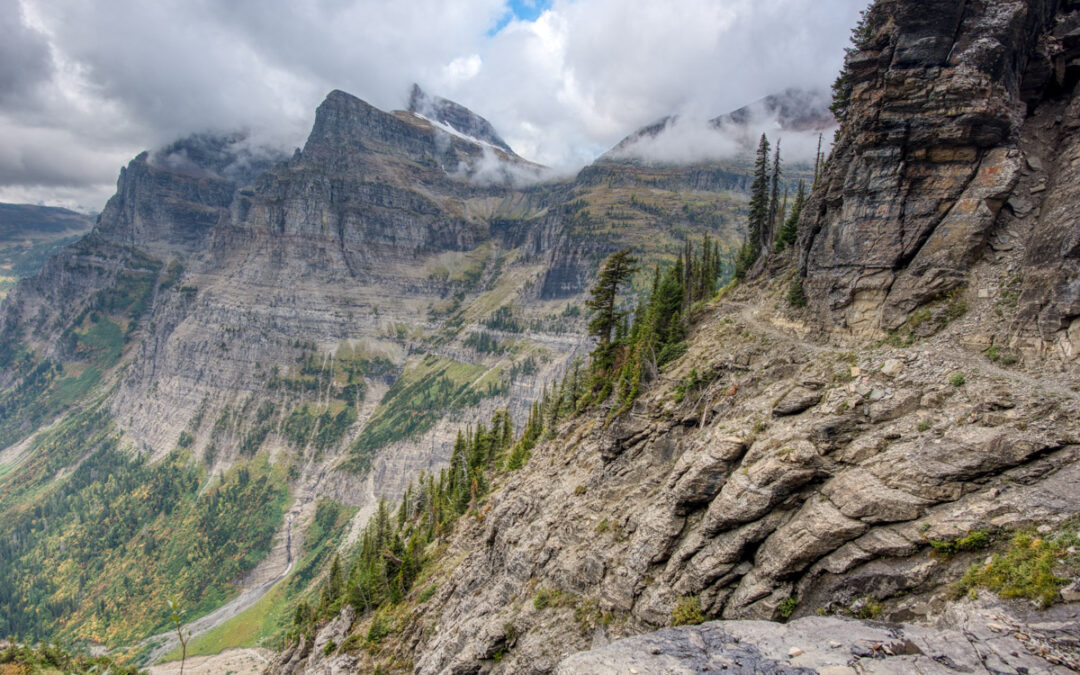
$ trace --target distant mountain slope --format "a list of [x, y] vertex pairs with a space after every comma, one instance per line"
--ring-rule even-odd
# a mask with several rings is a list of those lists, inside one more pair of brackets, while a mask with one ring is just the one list
[[[733, 111], [708, 120], [696, 120], [677, 115], [667, 116], [630, 134], [600, 158], [599, 162], [640, 163], [658, 165], [674, 165], [721, 161], [737, 161], [752, 154], [761, 133], [767, 133], [772, 140], [784, 139], [790, 155], [800, 160], [812, 159], [812, 151], [819, 134], [831, 135], [837, 124], [829, 108], [830, 98], [825, 91], [790, 88], [780, 93], [771, 95]], [[795, 147], [795, 156], [790, 152]]]
[[[847, 108], [836, 146], [801, 212], [794, 246], [762, 246], [762, 264], [703, 308], [688, 332], [685, 355], [658, 369], [631, 407], [613, 396], [598, 406], [593, 393], [574, 398], [558, 421], [520, 468], [491, 472], [491, 493], [474, 499], [431, 555], [411, 592], [378, 604], [347, 596], [352, 607], [324, 603], [315, 627], [283, 651], [269, 672], [287, 674], [337, 672], [541, 674], [557, 673], [820, 672], [1079, 672], [1076, 629], [1080, 600], [1080, 191], [1080, 5], [1022, 0], [877, 0], [865, 15], [838, 86], [838, 102]], [[653, 165], [598, 163], [578, 176], [575, 189], [639, 180], [634, 187], [693, 176]], [[374, 524], [369, 543], [424, 531], [430, 501], [418, 498]], [[632, 339], [597, 351], [606, 359], [645, 369]], [[596, 368], [595, 379], [614, 390], [614, 369]], [[568, 657], [643, 632], [650, 636]]]
[[34, 205], [0, 203], [0, 242], [4, 243], [19, 239], [53, 236], [69, 236], [73, 234], [85, 234], [93, 225], [93, 217], [62, 208]]
[[[21, 283], [0, 309], [0, 632], [130, 645], [167, 626], [167, 609], [157, 598], [183, 594], [191, 621], [222, 609], [255, 612], [260, 636], [278, 636], [311, 586], [382, 497], [397, 499], [416, 476], [445, 467], [459, 427], [505, 409], [520, 428], [533, 403], [588, 345], [581, 303], [602, 258], [629, 245], [643, 261], [634, 285], [646, 289], [655, 263], [672, 262], [688, 241], [711, 237], [728, 257], [740, 242], [749, 179], [744, 165], [716, 163], [651, 168], [599, 162], [571, 179], [537, 182], [539, 168], [514, 155], [482, 117], [440, 98], [426, 113], [380, 110], [345, 92], [332, 91], [320, 106], [304, 148], [288, 158], [252, 148], [241, 135], [195, 135], [131, 160], [92, 232]], [[100, 515], [92, 530], [78, 526], [85, 512]], [[196, 632], [216, 630], [212, 617], [195, 625]], [[159, 655], [171, 648], [164, 638], [150, 654]]]
[[0, 203], [0, 300], [4, 297], [19, 279], [34, 274], [50, 256], [87, 233], [93, 227], [94, 217], [61, 208], [32, 205]]

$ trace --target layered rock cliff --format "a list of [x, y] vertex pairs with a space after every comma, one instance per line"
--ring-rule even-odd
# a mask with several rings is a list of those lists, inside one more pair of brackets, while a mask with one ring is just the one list
[[[828, 318], [826, 325], [868, 335], [900, 330], [915, 309], [952, 292], [984, 283], [982, 290], [998, 296], [1007, 277], [1019, 278], [1021, 300], [1015, 322], [997, 339], [1038, 349], [1059, 349], [1069, 357], [1077, 353], [1076, 333], [1077, 226], [1067, 208], [1077, 180], [1073, 174], [1076, 108], [1076, 30], [1080, 28], [1073, 4], [1066, 2], [951, 2], [919, 3], [880, 1], [869, 12], [860, 50], [847, 59], [850, 99], [845, 126], [802, 225], [800, 267], [812, 301]], [[981, 281], [972, 274], [982, 261], [1005, 261], [997, 266], [1002, 279]]]
[[[802, 215], [797, 253], [773, 256], [757, 277], [723, 295], [694, 326], [687, 354], [663, 370], [629, 413], [595, 407], [560, 426], [523, 469], [508, 474], [471, 516], [463, 517], [434, 570], [405, 603], [380, 618], [380, 640], [363, 650], [335, 649], [351, 634], [371, 636], [371, 618], [344, 614], [278, 662], [272, 672], [410, 671], [419, 673], [694, 672], [712, 668], [746, 672], [1070, 672], [1077, 664], [1080, 562], [1076, 549], [1080, 503], [1080, 370], [1075, 343], [1077, 222], [1071, 149], [1076, 143], [1072, 41], [1080, 11], [1071, 1], [879, 0], [846, 67], [851, 101], [825, 174]], [[1041, 582], [1020, 591], [1024, 561], [1051, 546]], [[618, 638], [703, 619], [734, 621], [664, 631], [604, 647]]]
[[[421, 471], [440, 468], [461, 425], [505, 408], [520, 427], [531, 404], [584, 347], [584, 320], [575, 308], [599, 259], [631, 243], [650, 261], [670, 256], [705, 233], [733, 245], [741, 200], [720, 186], [627, 182], [616, 187], [581, 180], [523, 185], [520, 178], [537, 168], [480, 135], [493, 132], [468, 110], [439, 99], [432, 118], [409, 111], [383, 112], [344, 92], [332, 92], [318, 109], [307, 144], [289, 158], [252, 146], [242, 135], [196, 136], [136, 157], [121, 173], [116, 192], [88, 236], [56, 257], [5, 300], [0, 321], [0, 480], [5, 482], [0, 512], [27, 516], [6, 520], [3, 605], [21, 608], [7, 630], [113, 642], [165, 624], [164, 606], [151, 606], [135, 625], [125, 612], [101, 609], [118, 593], [141, 599], [154, 590], [122, 576], [123, 590], [102, 585], [93, 565], [128, 569], [137, 551], [169, 550], [179, 529], [172, 507], [156, 495], [127, 514], [109, 504], [104, 511], [125, 524], [153, 520], [154, 526], [111, 529], [105, 551], [78, 553], [93, 566], [70, 566], [66, 536], [73, 500], [46, 507], [50, 516], [37, 522], [35, 508], [65, 489], [91, 500], [106, 477], [94, 464], [114, 448], [156, 470], [180, 458], [199, 478], [183, 485], [180, 498], [207, 505], [220, 484], [255, 470], [263, 486], [289, 491], [288, 503], [266, 519], [279, 527], [273, 542], [259, 534], [259, 554], [242, 555], [257, 534], [250, 528], [217, 537], [198, 559], [241, 557], [241, 575], [216, 586], [194, 615], [231, 601], [191, 625], [199, 633], [248, 608], [279, 581], [291, 604], [326, 564], [325, 552], [347, 547], [379, 497], [396, 498]], [[305, 539], [317, 510], [329, 500], [355, 509], [323, 512], [353, 515], [352, 524], [319, 521], [314, 541]], [[36, 579], [26, 566], [44, 561], [81, 572], [58, 581]], [[115, 470], [120, 481], [133, 480], [138, 464]], [[171, 649], [167, 635], [148, 653], [155, 658]], [[165, 569], [152, 560], [140, 568]]]

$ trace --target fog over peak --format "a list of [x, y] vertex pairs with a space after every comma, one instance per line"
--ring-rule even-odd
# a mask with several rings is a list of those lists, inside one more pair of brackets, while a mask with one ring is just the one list
[[592, 161], [632, 131], [666, 115], [703, 120], [790, 87], [825, 88], [839, 70], [849, 31], [867, 0], [641, 0], [538, 0], [529, 15], [516, 15], [506, 0], [414, 0], [405, 4], [371, 0], [316, 0], [299, 4], [282, 0], [237, 0], [227, 3], [121, 0], [0, 0], [0, 201], [36, 202], [98, 210], [113, 190], [119, 168], [143, 149], [160, 147], [192, 134], [244, 129], [253, 147], [273, 146], [286, 153], [303, 144], [319, 102], [331, 89], [343, 89], [385, 110], [406, 108], [413, 81], [430, 93], [459, 103], [489, 121], [499, 136], [523, 158], [569, 172]]
[[682, 115], [668, 116], [631, 134], [603, 156], [603, 160], [665, 165], [679, 165], [754, 156], [762, 133], [766, 135], [775, 147], [780, 144], [784, 162], [812, 163], [820, 145], [822, 150], [828, 150], [838, 126], [829, 108], [830, 98], [824, 89], [813, 90], [790, 88], [782, 92], [770, 95], [732, 112], [711, 119]]

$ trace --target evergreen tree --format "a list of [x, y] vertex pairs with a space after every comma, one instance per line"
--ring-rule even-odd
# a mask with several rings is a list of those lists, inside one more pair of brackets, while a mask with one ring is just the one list
[[767, 250], [772, 246], [779, 223], [780, 214], [779, 191], [781, 172], [780, 141], [778, 140], [775, 148], [772, 171], [770, 178], [771, 183], [768, 215], [765, 227], [762, 232], [762, 248]]
[[778, 251], [782, 250], [787, 246], [793, 245], [797, 238], [798, 221], [806, 198], [806, 187], [804, 182], [800, 180], [795, 200], [790, 214], [785, 221], [777, 236], [776, 246]]
[[[590, 335], [597, 338], [598, 343], [592, 354], [592, 371], [602, 377], [614, 366], [616, 350], [626, 331], [626, 312], [618, 309], [619, 292], [637, 268], [637, 259], [632, 256], [629, 248], [610, 255], [601, 270], [597, 282], [591, 290], [590, 297], [585, 303], [594, 315], [588, 325]], [[593, 388], [603, 390], [602, 381], [600, 387]]]
[[862, 11], [856, 26], [852, 30], [851, 39], [852, 47], [846, 47], [844, 64], [839, 75], [832, 86], [833, 100], [830, 108], [837, 120], [842, 123], [846, 120], [851, 101], [853, 90], [851, 63], [856, 56], [871, 45], [874, 34], [874, 29], [871, 16], [876, 5], [876, 0], [870, 6]]
[[770, 182], [769, 169], [770, 145], [766, 135], [762, 134], [756, 156], [748, 219], [748, 233], [737, 262], [735, 274], [737, 278], [742, 279], [761, 254], [761, 244], [769, 215], [769, 192]]

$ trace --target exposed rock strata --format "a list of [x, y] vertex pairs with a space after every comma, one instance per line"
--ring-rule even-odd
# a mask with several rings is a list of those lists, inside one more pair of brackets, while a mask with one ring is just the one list
[[978, 0], [913, 3], [902, 0], [879, 0], [870, 14], [871, 34], [863, 49], [848, 59], [852, 89], [851, 104], [821, 185], [810, 201], [801, 224], [801, 266], [808, 295], [833, 326], [867, 336], [900, 328], [916, 308], [972, 283], [972, 264], [995, 253], [998, 232], [1013, 231], [1024, 252], [1010, 272], [1024, 282], [1014, 333], [1035, 336], [1075, 357], [1078, 352], [1073, 322], [1080, 312], [1073, 285], [1080, 269], [1075, 248], [1080, 229], [1065, 205], [1074, 204], [1075, 86], [1078, 71], [1076, 29], [1080, 27], [1080, 15], [1071, 2]]
[[[1013, 528], [1059, 523], [1080, 510], [1080, 432], [1072, 421], [1080, 415], [1080, 397], [1061, 379], [1018, 380], [952, 346], [965, 327], [961, 321], [930, 341], [912, 347], [867, 349], [858, 355], [789, 338], [746, 308], [731, 304], [706, 321], [693, 337], [691, 350], [629, 415], [606, 427], [605, 410], [565, 425], [492, 495], [480, 518], [463, 518], [440, 571], [431, 578], [436, 594], [399, 624], [398, 655], [416, 660], [416, 673], [486, 672], [548, 673], [570, 652], [669, 625], [680, 597], [695, 596], [706, 616], [733, 620], [814, 617], [819, 613], [856, 614], [869, 602], [879, 604], [882, 617], [933, 624], [949, 611], [950, 583], [987, 552], [936, 556], [931, 541], [950, 541], [977, 529], [998, 532], [1002, 546]], [[762, 656], [716, 646], [705, 653], [781, 669], [801, 665], [784, 658], [789, 647], [814, 648], [792, 642], [782, 625], [761, 628], [783, 638], [785, 649]], [[798, 414], [774, 417], [775, 402], [791, 391], [791, 382], [820, 386], [818, 404]], [[676, 406], [671, 390], [692, 367], [713, 377]], [[553, 608], [535, 609], [532, 599], [540, 588], [558, 589], [566, 600]], [[674, 639], [672, 654], [696, 664], [685, 635]], [[937, 630], [911, 627], [912, 640], [941, 640]], [[960, 663], [973, 654], [935, 645]], [[867, 640], [882, 629], [852, 625], [851, 635], [867, 630]], [[949, 384], [951, 373], [966, 371], [965, 385]], [[666, 649], [667, 633], [648, 642]], [[581, 658], [564, 667], [604, 663]]]

